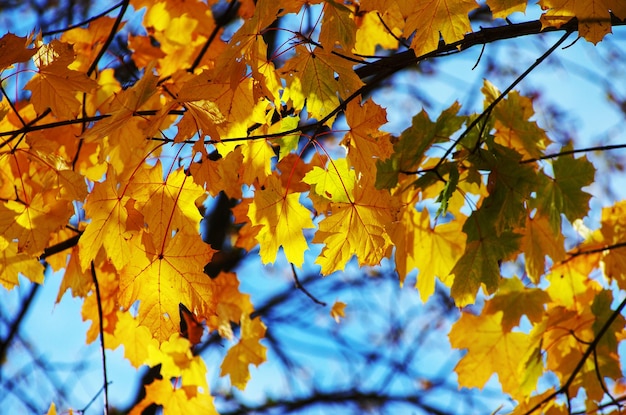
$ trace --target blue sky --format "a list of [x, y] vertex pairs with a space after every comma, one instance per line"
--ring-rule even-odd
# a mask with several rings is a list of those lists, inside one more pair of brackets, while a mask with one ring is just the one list
[[[69, 402], [74, 409], [82, 409], [99, 390], [102, 382], [99, 344], [85, 346], [85, 332], [88, 326], [80, 317], [81, 302], [66, 295], [61, 303], [54, 305], [61, 276], [49, 275], [25, 321], [19, 334], [24, 343], [17, 343], [9, 352], [9, 358], [2, 368], [2, 377], [22, 381], [18, 390], [39, 404], [56, 396], [47, 387], [40, 370], [32, 365], [34, 356], [63, 368], [52, 375], [71, 386]], [[616, 106], [607, 103], [605, 90], [608, 62], [616, 68], [610, 83], [626, 98], [626, 62], [607, 56], [602, 43], [594, 47], [582, 39], [568, 48], [556, 51], [550, 66], [541, 66], [517, 88], [523, 93], [541, 93], [536, 106], [538, 124], [548, 127], [542, 112], [552, 102], [570, 114], [564, 121], [565, 130], [571, 134], [578, 148], [605, 143], [625, 143], [624, 114]], [[475, 48], [434, 62], [436, 75], [432, 76], [409, 72], [399, 74], [391, 86], [374, 93], [374, 100], [389, 109], [386, 129], [397, 134], [410, 125], [411, 117], [423, 107], [416, 93], [429, 97], [429, 112], [432, 118], [457, 99], [468, 110], [478, 110], [482, 104], [479, 92], [487, 60], [485, 55], [473, 70], [481, 50]], [[377, 322], [371, 316], [372, 310], [394, 311], [407, 329], [417, 330], [429, 314], [416, 313], [415, 321], [404, 318], [420, 301], [409, 280], [403, 290], [391, 284], [374, 285], [368, 290], [349, 290], [359, 271], [351, 267], [346, 273], [334, 275], [310, 284], [321, 299], [330, 303], [339, 300], [348, 303], [346, 321], [337, 326], [328, 314], [328, 308], [318, 307], [296, 290], [293, 295], [302, 297], [298, 308], [314, 326], [330, 332], [339, 328], [342, 336], [356, 338], [354, 345], [377, 340], [358, 337], [372, 334], [368, 329]], [[285, 329], [284, 336], [290, 340], [304, 367], [298, 376], [315, 377], [319, 386], [331, 388], [342, 382], [344, 350], [312, 333], [308, 339], [299, 332]], [[255, 304], [261, 304], [265, 298], [292, 285], [292, 276], [284, 259], [261, 272], [258, 258], [251, 258], [239, 272], [243, 291], [249, 292]], [[523, 71], [562, 35], [557, 33], [544, 35], [540, 38], [511, 40], [487, 46], [485, 53]], [[247, 400], [254, 402], [270, 393], [278, 393], [285, 388], [300, 389], [304, 384], [285, 379], [276, 363], [277, 356], [270, 356], [270, 362], [252, 371], [253, 377], [245, 393]], [[127, 364], [119, 350], [107, 353], [109, 377], [112, 382], [109, 392], [112, 406], [125, 406], [135, 394], [136, 371]], [[411, 362], [420, 371], [434, 374], [451, 369], [455, 361], [446, 345], [445, 326], [432, 339], [428, 339], [429, 348]], [[606, 185], [620, 198], [626, 196], [626, 178], [623, 173], [612, 175], [610, 181], [603, 183], [606, 171], [598, 173], [599, 184], [591, 187], [594, 207], [605, 206], [611, 202], [602, 186]], [[26, 282], [10, 292], [0, 289], [0, 336], [6, 336], [6, 318], [12, 318], [30, 284]], [[601, 168], [610, 159], [615, 158], [626, 164], [626, 150], [589, 156]], [[28, 413], [10, 394], [0, 399], [2, 409], [16, 408], [18, 413]], [[626, 29], [615, 28], [616, 34], [605, 41], [623, 47], [626, 40]], [[209, 364], [216, 389], [228, 387], [228, 380], [218, 380], [218, 367]], [[379, 367], [370, 374], [372, 388], [385, 376], [385, 368]], [[492, 81], [503, 90], [514, 77], [506, 76]], [[308, 349], [322, 348], [326, 353], [316, 357]], [[498, 404], [487, 399], [484, 409], [493, 410]], [[401, 379], [392, 383], [392, 387], [402, 389], [406, 383]], [[332, 285], [341, 281], [346, 289], [334, 290]], [[597, 217], [586, 219], [589, 226], [597, 225]], [[88, 413], [99, 413], [100, 400]], [[315, 250], [307, 254], [308, 262], [313, 263]], [[511, 20], [521, 21], [527, 18], [518, 13]], [[488, 388], [498, 389], [493, 378]], [[211, 354], [207, 361], [215, 361]], [[399, 348], [411, 346], [403, 343]]]

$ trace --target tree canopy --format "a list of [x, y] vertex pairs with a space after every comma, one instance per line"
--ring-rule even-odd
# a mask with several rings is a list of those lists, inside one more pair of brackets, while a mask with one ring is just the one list
[[[0, 117], [0, 283], [8, 291], [26, 280], [45, 285], [44, 272], [63, 272], [57, 299], [82, 298], [82, 319], [91, 322], [86, 343], [98, 341], [103, 349], [123, 348], [125, 358], [135, 367], [151, 366], [157, 372], [130, 413], [136, 415], [156, 404], [166, 413], [217, 413], [206, 376], [209, 365], [242, 391], [250, 378], [250, 368], [265, 363], [272, 320], [240, 290], [240, 262], [257, 255], [264, 265], [283, 263], [308, 308], [322, 302], [305, 286], [322, 277], [335, 278], [351, 264], [368, 271], [391, 267], [398, 286], [417, 272], [415, 286], [423, 303], [438, 298], [461, 312], [447, 334], [452, 347], [464, 352], [455, 368], [459, 387], [482, 389], [495, 374], [515, 414], [620, 411], [624, 384], [619, 346], [624, 338], [626, 277], [626, 202], [613, 200], [600, 210], [597, 229], [585, 227], [596, 170], [586, 153], [624, 148], [626, 144], [583, 149], [575, 141], [556, 140], [548, 125], [538, 125], [533, 96], [522, 95], [516, 87], [557, 51], [577, 40], [603, 46], [610, 33], [626, 23], [626, 3], [622, 0], [540, 0], [538, 5], [512, 0], [398, 1], [123, 1], [104, 11], [24, 35], [5, 33], [0, 39], [1, 94]], [[520, 37], [538, 37], [552, 31], [560, 37], [501, 91], [487, 78], [478, 92], [483, 109], [464, 108], [458, 101], [435, 113], [424, 109], [408, 115], [411, 124], [397, 135], [386, 128], [390, 112], [403, 110], [379, 104], [372, 95], [402, 71], [420, 70], [431, 61]], [[220, 361], [202, 359], [202, 346], [223, 339], [227, 348]], [[327, 305], [329, 318], [341, 323], [351, 303], [339, 300]], [[0, 344], [4, 361], [20, 321], [18, 315]], [[514, 22], [508, 19], [519, 11], [540, 17]], [[443, 413], [436, 408], [415, 401], [424, 412]], [[103, 389], [108, 387], [106, 364], [103, 356]]]

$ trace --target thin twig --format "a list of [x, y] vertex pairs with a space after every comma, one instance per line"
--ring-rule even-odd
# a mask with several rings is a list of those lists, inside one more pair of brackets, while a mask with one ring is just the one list
[[[208, 50], [208, 49], [218, 34], [220, 29], [224, 27], [224, 23], [227, 23], [227, 19], [222, 19], [226, 21], [224, 22], [220, 21], [219, 23], [216, 19], [216, 25], [200, 52], [188, 70], [188, 72], [193, 73], [198, 66], [199, 66], [200, 62]], [[232, 11], [237, 4], [237, 0], [231, 0], [225, 12], [224, 11], [224, 16], [228, 16]]]
[[124, 2], [123, 0], [115, 5], [104, 11], [81, 22], [56, 30], [41, 33], [43, 37], [51, 36], [84, 26], [108, 14], [114, 10], [122, 6]]
[[292, 270], [296, 288], [297, 288], [303, 292], [307, 296], [315, 303], [322, 306], [328, 305], [324, 302], [319, 300], [310, 293], [300, 282], [294, 265], [290, 264]]
[[101, 295], [95, 269], [94, 261], [91, 261], [91, 270], [92, 278], [94, 283], [97, 303], [99, 319], [99, 327], [103, 372], [104, 383], [103, 387], [104, 391], [104, 414], [107, 415], [108, 413], [108, 378], [107, 373], [106, 362], [105, 343], [104, 338], [103, 315], [101, 299]]
[[626, 144], [616, 144], [612, 145], [598, 146], [578, 149], [568, 150], [556, 153], [548, 154], [540, 157], [522, 160], [518, 163], [522, 164], [533, 163], [538, 161], [561, 157], [562, 156], [571, 155], [579, 153], [583, 153], [597, 151], [605, 151], [618, 149], [622, 149], [626, 148]]
[[121, 5], [121, 9], [112, 27], [108, 37], [104, 43], [98, 54], [90, 66], [86, 73], [89, 78], [95, 70], [100, 60], [104, 55], [111, 44], [121, 24], [124, 15], [129, 5], [130, 0], [124, 0]]

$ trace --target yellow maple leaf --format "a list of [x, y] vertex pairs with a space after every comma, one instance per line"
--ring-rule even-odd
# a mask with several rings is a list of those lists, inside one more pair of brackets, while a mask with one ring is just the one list
[[309, 248], [302, 229], [314, 227], [310, 211], [299, 203], [300, 193], [291, 193], [283, 187], [278, 176], [275, 174], [268, 177], [264, 185], [255, 191], [254, 200], [250, 203], [247, 216], [253, 226], [261, 226], [256, 238], [260, 245], [260, 252], [261, 258], [264, 263], [274, 262], [278, 249], [282, 246], [287, 260], [298, 267], [304, 263], [304, 252]]
[[0, 204], [0, 234], [8, 239], [17, 240], [19, 250], [34, 256], [42, 253], [53, 233], [63, 227], [73, 212], [68, 201], [56, 199], [60, 189], [52, 189], [41, 193], [34, 194], [30, 200], [23, 202], [18, 202], [10, 200]]
[[178, 388], [174, 387], [169, 379], [157, 379], [145, 386], [146, 394], [143, 400], [136, 405], [128, 415], [141, 415], [144, 409], [152, 404], [156, 404], [163, 407], [163, 414], [195, 414], [218, 415], [214, 406], [213, 399], [209, 392], [201, 390], [194, 386]]
[[39, 283], [43, 283], [44, 279], [44, 267], [38, 259], [27, 254], [18, 251], [18, 246], [17, 242], [11, 242], [0, 236], [0, 284], [9, 290], [18, 285], [18, 274], [22, 274], [33, 282]]
[[397, 203], [387, 191], [373, 190], [364, 183], [358, 182], [354, 192], [354, 200], [349, 203], [331, 203], [330, 210], [321, 222], [313, 240], [314, 243], [324, 243], [325, 245], [316, 261], [322, 268], [322, 274], [327, 275], [337, 270], [343, 269], [352, 255], [356, 255], [360, 265], [377, 265], [386, 256], [390, 255], [391, 241], [386, 229], [395, 218], [397, 211]]
[[114, 349], [121, 345], [124, 347], [124, 356], [134, 367], [138, 368], [145, 364], [148, 360], [152, 350], [158, 350], [159, 346], [158, 340], [154, 338], [149, 328], [138, 324], [138, 320], [132, 316], [130, 312], [126, 311], [117, 311], [116, 316], [116, 323], [113, 335], [105, 333], [105, 343], [108, 348]]
[[118, 189], [116, 178], [111, 168], [109, 168], [106, 180], [95, 184], [85, 203], [84, 207], [86, 214], [91, 220], [87, 225], [78, 243], [81, 268], [86, 270], [96, 257], [100, 248], [104, 246], [107, 256], [117, 269], [122, 269], [131, 259], [129, 248], [129, 239], [138, 232], [128, 228], [129, 213], [127, 208], [131, 198], [124, 194], [124, 188]]
[[[623, 243], [626, 239], [626, 202], [622, 201], [602, 210], [601, 229], [593, 233], [590, 238], [592, 243], [597, 241], [598, 248]], [[622, 288], [626, 287], [626, 253], [624, 249], [608, 249], [603, 253], [602, 260], [602, 269], [607, 278], [616, 280], [619, 287]]]
[[503, 313], [501, 322], [502, 328], [505, 332], [511, 331], [515, 326], [519, 325], [521, 316], [526, 315], [532, 323], [537, 323], [541, 321], [545, 312], [544, 305], [551, 300], [549, 296], [544, 290], [536, 288], [526, 288], [518, 278], [507, 278], [502, 281], [496, 294], [492, 299], [486, 302], [483, 314], [494, 314], [500, 311]]
[[619, 18], [623, 19], [626, 18], [626, 4], [621, 0], [541, 0], [539, 3], [543, 9], [548, 11], [541, 16], [542, 28], [549, 27], [559, 27], [575, 17], [578, 21], [578, 28], [579, 34], [587, 40], [595, 44], [601, 41], [605, 35], [612, 32], [611, 25], [610, 11]]
[[142, 215], [148, 230], [154, 241], [162, 241], [174, 231], [185, 231], [189, 233], [199, 232], [199, 228], [202, 217], [198, 209], [196, 201], [205, 196], [204, 190], [198, 185], [180, 168], [169, 172], [164, 180], [162, 165], [159, 161], [152, 167], [144, 163], [141, 168], [137, 169], [127, 190], [127, 195], [135, 200]]
[[579, 309], [592, 301], [599, 287], [599, 283], [588, 278], [588, 276], [594, 268], [598, 267], [601, 254], [597, 253], [586, 255], [580, 255], [569, 259], [552, 267], [551, 271], [546, 278], [551, 284], [546, 290], [552, 300], [555, 304], [562, 305], [569, 308], [577, 308]]
[[179, 303], [193, 305], [212, 301], [211, 284], [210, 279], [203, 271], [204, 267], [210, 260], [214, 252], [201, 238], [199, 234], [191, 234], [180, 231], [173, 236], [163, 235], [163, 241], [155, 241], [146, 232], [131, 239], [127, 249], [133, 260], [120, 270], [120, 293], [119, 300], [121, 305], [127, 309], [139, 299], [140, 304], [137, 316], [138, 324], [147, 326], [158, 341], [167, 340], [171, 334], [179, 332]]
[[[302, 108], [306, 99], [306, 106], [310, 117], [320, 119], [327, 115], [338, 106], [340, 97], [344, 98], [364, 84], [353, 71], [351, 63], [318, 47], [310, 50], [299, 44], [295, 49], [296, 55], [288, 61], [281, 70], [287, 82], [286, 94], [291, 99], [294, 108]], [[328, 122], [329, 126], [334, 118], [330, 118]], [[335, 72], [340, 76], [335, 80]]]
[[241, 337], [238, 343], [229, 350], [221, 365], [221, 376], [230, 375], [231, 381], [234, 386], [240, 389], [244, 389], [250, 377], [249, 369], [249, 365], [253, 364], [257, 366], [265, 361], [266, 357], [266, 348], [258, 342], [265, 336], [265, 326], [258, 317], [252, 320], [245, 314], [241, 316]]
[[373, 11], [366, 12], [357, 21], [356, 43], [353, 52], [357, 54], [366, 55], [374, 55], [376, 51], [378, 45], [384, 49], [396, 49], [398, 45], [398, 39], [402, 34], [402, 28], [404, 25], [404, 21], [395, 1], [392, 6], [379, 16], [380, 13]]
[[162, 343], [159, 348], [150, 347], [148, 351], [149, 356], [147, 363], [150, 367], [161, 363], [161, 375], [167, 379], [182, 377], [182, 386], [196, 386], [208, 392], [209, 388], [206, 377], [207, 369], [204, 361], [200, 356], [192, 354], [191, 345], [188, 339], [181, 337], [179, 333], [173, 333], [170, 338]]
[[135, 113], [147, 103], [156, 95], [158, 78], [153, 72], [154, 64], [151, 64], [146, 67], [142, 78], [130, 88], [126, 89], [111, 97], [106, 111], [112, 115], [100, 121], [93, 127], [87, 130], [84, 137], [89, 142], [109, 135], [126, 127], [126, 123], [132, 120]]
[[345, 158], [343, 159], [330, 160], [326, 170], [316, 166], [305, 175], [302, 181], [312, 186], [312, 190], [317, 194], [331, 201], [348, 203], [354, 198], [353, 193], [356, 180], [356, 174], [354, 170], [351, 170], [348, 162]]
[[419, 272], [416, 283], [421, 298], [424, 302], [435, 292], [435, 277], [439, 277], [442, 281], [447, 282], [447, 278], [456, 263], [464, 251], [466, 237], [462, 230], [462, 222], [458, 220], [432, 227], [430, 223], [430, 215], [427, 209], [418, 213], [412, 204], [402, 209], [400, 213], [400, 220], [392, 224], [389, 229], [390, 236], [396, 248], [395, 257], [396, 266], [401, 282], [411, 270], [418, 268]]
[[504, 332], [501, 325], [502, 312], [478, 316], [464, 313], [451, 329], [449, 336], [452, 347], [462, 349], [467, 349], [467, 353], [463, 356], [455, 368], [460, 386], [482, 388], [493, 375], [497, 374], [503, 390], [516, 398], [524, 395], [520, 389], [524, 370], [525, 359], [521, 359], [531, 348], [531, 343], [528, 335], [520, 332]]
[[440, 37], [447, 44], [463, 39], [464, 35], [472, 31], [469, 20], [468, 13], [479, 6], [475, 0], [427, 0], [411, 3], [411, 9], [404, 12], [407, 16], [405, 31], [405, 36], [415, 31], [411, 46], [417, 56], [437, 49]]
[[515, 12], [520, 12], [524, 13], [526, 9], [527, 5], [527, 0], [489, 0], [488, 4], [494, 18], [505, 18]]
[[238, 171], [243, 161], [243, 156], [240, 149], [238, 148], [218, 160], [212, 160], [209, 155], [206, 155], [198, 162], [191, 164], [190, 169], [191, 174], [195, 182], [201, 186], [205, 187], [208, 192], [214, 197], [223, 191], [231, 198], [238, 199], [242, 199], [242, 187], [238, 177]]

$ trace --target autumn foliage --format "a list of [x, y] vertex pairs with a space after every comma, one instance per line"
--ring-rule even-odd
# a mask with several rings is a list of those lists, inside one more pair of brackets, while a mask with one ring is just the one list
[[[484, 112], [470, 115], [455, 103], [440, 114], [415, 113], [410, 127], [396, 137], [384, 130], [388, 111], [370, 98], [369, 92], [384, 79], [423, 60], [488, 42], [543, 31], [557, 31], [598, 43], [626, 18], [626, 3], [621, 0], [540, 1], [541, 21], [514, 25], [500, 19], [502, 25], [473, 32], [468, 15], [479, 6], [474, 0], [341, 2], [246, 0], [217, 14], [213, 1], [138, 1], [122, 1], [114, 11], [54, 36], [5, 34], [0, 40], [1, 82], [25, 89], [15, 98], [4, 87], [0, 110], [0, 282], [9, 291], [19, 283], [18, 274], [43, 285], [45, 267], [65, 271], [58, 302], [66, 292], [84, 299], [83, 319], [93, 322], [86, 341], [101, 339], [106, 348], [123, 347], [125, 356], [135, 367], [161, 365], [161, 377], [146, 387], [146, 395], [132, 414], [156, 402], [168, 413], [205, 413], [214, 411], [203, 359], [193, 352], [199, 337], [188, 332], [199, 324], [233, 342], [220, 368], [236, 387], [245, 388], [251, 366], [265, 362], [264, 324], [254, 311], [248, 295], [240, 293], [237, 274], [228, 271], [210, 279], [203, 271], [218, 251], [203, 241], [200, 231], [204, 203], [222, 193], [238, 202], [232, 211], [238, 228], [231, 245], [259, 254], [264, 264], [274, 263], [280, 254], [296, 267], [315, 266], [324, 277], [343, 270], [349, 261], [375, 267], [386, 257], [395, 263], [400, 284], [416, 268], [418, 293], [426, 302], [440, 280], [459, 308], [481, 301], [483, 306], [464, 313], [448, 334], [453, 347], [468, 350], [456, 368], [459, 385], [482, 388], [495, 373], [505, 393], [518, 403], [515, 413], [567, 413], [569, 397], [584, 396], [589, 409], [618, 392], [608, 390], [606, 378], [619, 387], [622, 375], [618, 346], [624, 335], [623, 303], [616, 304], [610, 284], [626, 291], [626, 203], [603, 209], [600, 229], [584, 231], [580, 244], [566, 246], [562, 233], [563, 223], [578, 225], [589, 210], [590, 195], [583, 189], [594, 181], [594, 166], [584, 157], [565, 147], [560, 154], [545, 153], [552, 139], [535, 123], [532, 98], [483, 82]], [[124, 83], [105, 58], [117, 33], [141, 12], [143, 29], [124, 32], [124, 40], [140, 76]], [[313, 9], [321, 13], [313, 31], [304, 33], [274, 24], [280, 19], [296, 19]], [[526, 1], [489, 0], [494, 19], [527, 9]], [[525, 275], [503, 277], [500, 266], [508, 261], [523, 261]], [[314, 261], [304, 257], [312, 243], [323, 247]], [[538, 380], [551, 372], [559, 383], [545, 388]], [[339, 322], [345, 303], [337, 303], [330, 312]]]

